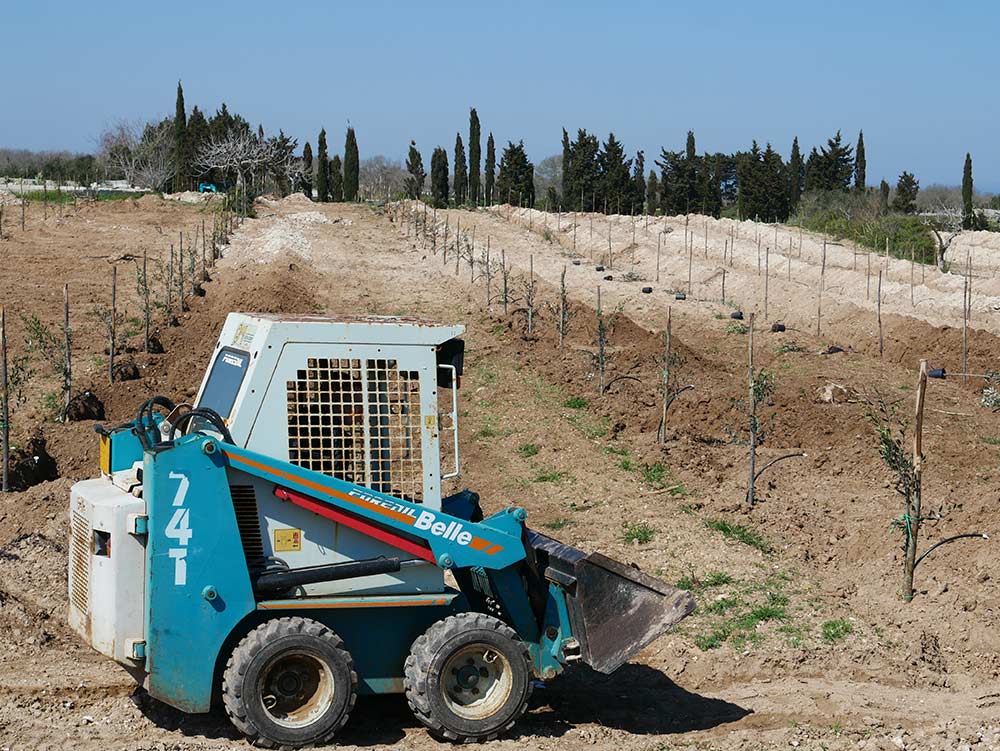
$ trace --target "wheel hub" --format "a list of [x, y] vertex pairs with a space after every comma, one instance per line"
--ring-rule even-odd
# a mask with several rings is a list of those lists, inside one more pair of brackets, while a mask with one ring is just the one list
[[262, 670], [260, 675], [261, 695], [264, 710], [274, 722], [285, 727], [296, 728], [309, 725], [322, 715], [334, 701], [334, 682], [332, 673], [327, 665], [312, 655], [296, 652], [277, 656]]
[[460, 716], [470, 719], [482, 719], [490, 716], [502, 707], [512, 691], [513, 683], [511, 667], [503, 655], [486, 644], [472, 644], [461, 649], [451, 656], [446, 663], [442, 688], [445, 701], [451, 711]]

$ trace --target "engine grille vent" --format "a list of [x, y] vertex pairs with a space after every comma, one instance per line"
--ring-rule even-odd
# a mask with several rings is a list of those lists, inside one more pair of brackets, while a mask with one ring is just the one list
[[74, 510], [71, 515], [70, 562], [70, 599], [74, 606], [82, 613], [87, 614], [89, 605], [89, 584], [91, 541], [92, 534], [87, 516]]
[[423, 495], [423, 477], [419, 372], [398, 369], [395, 359], [342, 359], [308, 358], [306, 368], [297, 371], [297, 379], [287, 382], [289, 457], [291, 463], [401, 498], [421, 503]]
[[255, 563], [264, 557], [261, 529], [255, 492], [253, 485], [231, 485], [230, 490], [237, 523], [247, 563]]

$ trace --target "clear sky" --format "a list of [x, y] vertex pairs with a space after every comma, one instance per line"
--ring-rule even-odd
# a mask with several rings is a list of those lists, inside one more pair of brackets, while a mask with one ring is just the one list
[[428, 165], [432, 146], [453, 147], [456, 130], [467, 135], [469, 106], [477, 106], [485, 136], [491, 130], [499, 142], [522, 139], [535, 161], [560, 151], [561, 127], [616, 133], [630, 152], [644, 148], [649, 165], [661, 146], [682, 150], [687, 129], [695, 130], [699, 151], [730, 151], [769, 141], [787, 157], [795, 134], [806, 153], [840, 128], [851, 142], [865, 129], [869, 184], [912, 170], [923, 185], [960, 182], [965, 151], [973, 154], [977, 190], [1000, 190], [996, 37], [1000, 22], [1000, 1], [844, 0], [837, 2], [767, 0], [607, 3], [586, 2], [267, 2], [62, 2], [1, 0], [0, 5], [0, 147], [93, 150], [102, 128], [117, 119], [173, 115], [176, 80], [182, 79], [187, 103], [211, 112], [223, 101], [251, 121], [313, 143], [321, 125], [330, 132], [331, 153], [342, 148], [342, 132], [349, 120], [356, 127], [361, 154], [404, 157], [409, 138], [415, 138]]

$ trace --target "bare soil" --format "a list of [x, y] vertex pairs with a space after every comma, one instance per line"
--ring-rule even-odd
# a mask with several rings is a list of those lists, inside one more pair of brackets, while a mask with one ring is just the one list
[[[708, 220], [707, 261], [703, 218], [690, 219], [695, 251], [684, 249], [684, 217], [639, 221], [633, 246], [631, 218], [530, 214], [512, 209], [429, 213], [425, 227], [412, 221], [424, 208], [311, 204], [297, 197], [258, 203], [257, 218], [245, 222], [175, 326], [157, 318], [165, 354], [133, 353], [142, 378], [108, 386], [102, 334], [85, 312], [108, 298], [110, 262], [126, 280], [142, 248], [162, 259], [181, 230], [192, 237], [211, 208], [146, 198], [44, 218], [32, 205], [26, 232], [5, 222], [0, 290], [11, 321], [11, 354], [23, 352], [20, 313], [58, 322], [64, 281], [70, 283], [78, 389], [89, 388], [106, 404], [108, 423], [129, 419], [143, 397], [159, 392], [180, 400], [192, 397], [224, 317], [231, 310], [414, 314], [467, 325], [467, 366], [461, 395], [462, 485], [478, 491], [488, 511], [515, 504], [528, 509], [530, 524], [581, 548], [597, 549], [694, 590], [700, 610], [612, 677], [575, 669], [536, 692], [529, 714], [497, 748], [923, 748], [1000, 747], [1000, 640], [996, 626], [1000, 596], [992, 541], [962, 541], [936, 550], [918, 569], [919, 594], [909, 605], [899, 599], [902, 537], [889, 523], [902, 512], [863, 409], [850, 395], [877, 387], [910, 413], [918, 358], [957, 372], [961, 350], [961, 279], [917, 267], [911, 306], [908, 263], [892, 261], [883, 305], [886, 351], [879, 357], [866, 255], [828, 244], [820, 334], [815, 335], [821, 240], [789, 228], [760, 227], [767, 278], [768, 322], [782, 320], [788, 330], [773, 334], [758, 320], [757, 361], [775, 374], [776, 390], [766, 413], [763, 460], [798, 450], [809, 457], [780, 463], [762, 477], [756, 507], [745, 509], [746, 449], [740, 443], [747, 337], [731, 327], [734, 306], [764, 319], [764, 276], [757, 274], [757, 227], [742, 223], [731, 262], [727, 251], [737, 227]], [[122, 670], [82, 645], [65, 625], [66, 503], [71, 482], [96, 473], [96, 443], [90, 425], [47, 420], [42, 398], [59, 387], [41, 363], [12, 422], [17, 440], [40, 433], [57, 462], [61, 477], [0, 501], [0, 748], [217, 749], [242, 745], [223, 715], [187, 716], [149, 699]], [[925, 428], [925, 546], [954, 533], [997, 531], [999, 429], [995, 414], [979, 406], [978, 385], [951, 378], [931, 384]], [[349, 747], [436, 748], [397, 696], [361, 700], [340, 742]], [[969, 369], [989, 369], [1000, 351], [990, 314], [995, 301], [991, 238], [972, 237], [976, 266]], [[694, 386], [671, 407], [664, 445], [659, 443], [658, 361], [668, 306], [682, 364], [675, 377]], [[599, 395], [595, 370], [596, 290], [612, 327], [607, 392]], [[512, 263], [512, 298], [504, 316], [495, 277], [488, 302], [482, 269], [487, 240], [492, 258]], [[558, 283], [564, 266], [573, 314], [563, 349], [555, 331]], [[526, 334], [523, 296], [530, 266], [540, 287], [533, 333]], [[475, 239], [474, 264], [454, 255], [457, 223]], [[720, 521], [745, 527], [756, 547], [719, 532]], [[119, 304], [138, 316], [135, 283], [123, 285]], [[845, 387], [835, 402], [821, 398], [831, 382]], [[656, 281], [657, 228], [661, 234], [660, 280]], [[726, 303], [721, 302], [721, 268], [727, 271]]]

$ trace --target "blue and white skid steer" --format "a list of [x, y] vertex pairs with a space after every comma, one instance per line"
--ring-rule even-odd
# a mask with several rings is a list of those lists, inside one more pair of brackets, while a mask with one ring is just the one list
[[218, 697], [235, 726], [259, 746], [294, 748], [329, 742], [346, 722], [358, 694], [404, 693], [414, 714], [437, 738], [461, 742], [489, 740], [511, 728], [526, 708], [534, 680], [550, 680], [575, 661], [609, 674], [692, 611], [692, 595], [596, 553], [588, 554], [526, 528], [523, 508], [509, 508], [484, 518], [476, 493], [465, 491], [442, 498], [442, 487], [459, 472], [457, 393], [463, 365], [462, 328], [406, 318], [231, 314], [227, 318], [193, 407], [155, 396], [143, 404], [132, 422], [109, 428], [99, 426], [101, 477], [74, 484], [70, 501], [69, 599], [71, 624], [93, 648], [120, 663], [157, 699], [188, 713], [207, 712]]

